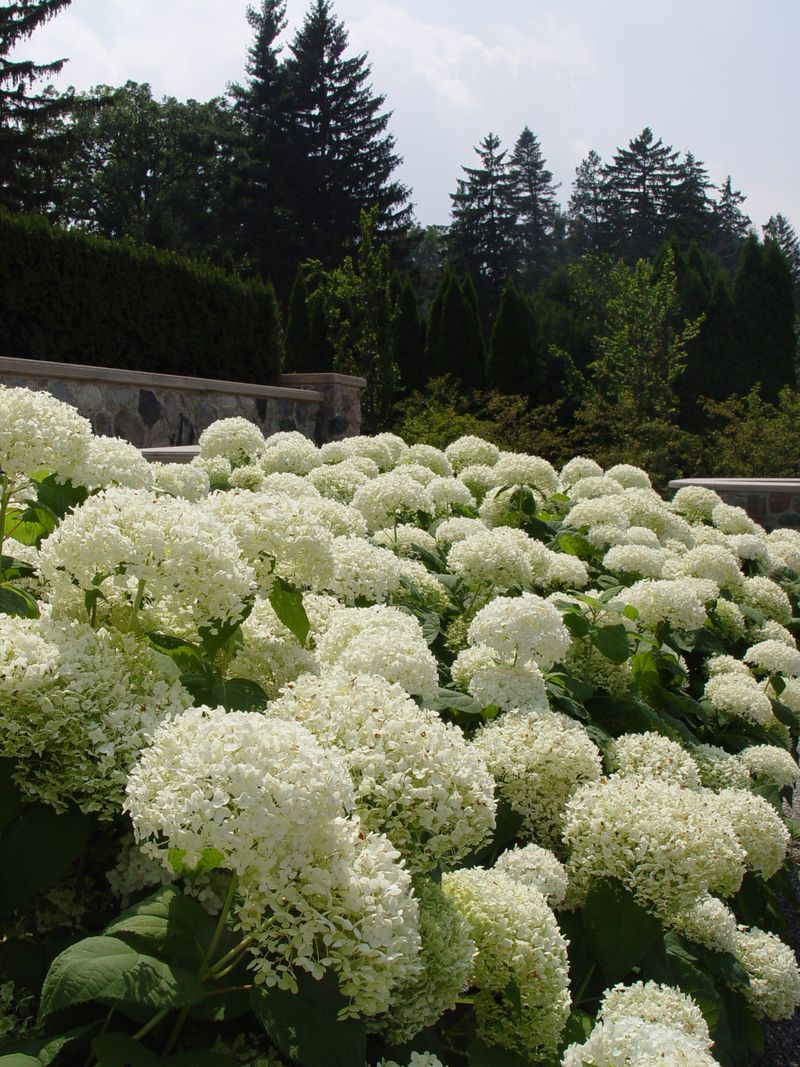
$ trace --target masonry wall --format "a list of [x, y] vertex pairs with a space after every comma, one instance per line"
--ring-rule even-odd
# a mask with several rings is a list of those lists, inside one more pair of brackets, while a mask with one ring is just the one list
[[331, 373], [281, 375], [275, 385], [264, 386], [229, 381], [146, 373], [117, 369], [0, 357], [0, 384], [45, 390], [74, 407], [90, 420], [96, 434], [122, 437], [138, 447], [158, 447], [194, 444], [204, 429], [218, 419], [239, 415], [255, 423], [266, 436], [282, 430], [297, 430], [319, 444], [360, 433], [361, 421], [360, 394], [366, 383], [360, 378]]
[[670, 488], [674, 490], [687, 485], [699, 485], [714, 490], [726, 503], [743, 508], [752, 519], [769, 530], [782, 527], [800, 528], [800, 479], [754, 479], [695, 478], [670, 481]]

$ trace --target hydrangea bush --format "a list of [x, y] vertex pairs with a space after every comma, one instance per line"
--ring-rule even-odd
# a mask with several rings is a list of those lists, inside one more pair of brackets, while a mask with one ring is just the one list
[[765, 530], [707, 490], [682, 489], [671, 502], [657, 496], [645, 471], [575, 457], [559, 472], [541, 457], [507, 453], [474, 437], [461, 437], [442, 451], [383, 434], [317, 446], [295, 432], [266, 439], [244, 419], [221, 420], [202, 435], [198, 460], [185, 467], [148, 466], [130, 446], [97, 437], [75, 411], [43, 393], [0, 387], [0, 924], [0, 1064], [345, 1067], [561, 1067], [649, 1064], [744, 1064], [760, 1039], [760, 1020], [789, 1018], [800, 1001], [800, 970], [782, 935], [781, 899], [792, 893], [789, 799], [798, 781], [800, 533]]

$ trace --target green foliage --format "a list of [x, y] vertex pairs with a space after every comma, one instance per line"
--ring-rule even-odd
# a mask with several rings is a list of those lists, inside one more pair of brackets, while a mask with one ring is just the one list
[[303, 271], [299, 268], [291, 290], [286, 318], [286, 324], [284, 341], [285, 355], [283, 370], [287, 372], [308, 372], [322, 369], [316, 365], [315, 352], [312, 344], [308, 294]]
[[142, 371], [181, 374], [267, 383], [280, 371], [281, 353], [279, 314], [272, 287], [255, 280], [247, 280], [175, 255], [51, 227], [41, 218], [16, 216], [0, 213], [0, 349], [15, 357], [122, 367]]
[[731, 396], [727, 400], [707, 403], [706, 410], [717, 426], [709, 443], [705, 466], [699, 469], [711, 476], [750, 477], [800, 477], [800, 470], [797, 443], [800, 438], [800, 392], [787, 386], [780, 391], [776, 404], [762, 398], [759, 388], [755, 387], [745, 396]]

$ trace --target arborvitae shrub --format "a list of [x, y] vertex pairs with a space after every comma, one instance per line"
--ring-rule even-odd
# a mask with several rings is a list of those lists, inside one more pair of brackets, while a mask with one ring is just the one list
[[44, 218], [0, 213], [0, 355], [253, 382], [268, 382], [281, 371], [281, 337], [278, 307], [271, 284], [229, 274], [222, 270], [170, 253], [52, 227]]

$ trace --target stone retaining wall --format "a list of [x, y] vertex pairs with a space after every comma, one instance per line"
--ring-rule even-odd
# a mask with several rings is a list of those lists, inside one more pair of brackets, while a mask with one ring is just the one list
[[744, 508], [751, 518], [769, 530], [781, 527], [800, 528], [800, 479], [784, 479], [691, 478], [670, 481], [670, 488], [676, 491], [683, 486], [696, 485], [715, 490], [726, 503]]
[[366, 383], [362, 378], [330, 373], [283, 375], [271, 386], [148, 373], [117, 369], [0, 357], [0, 384], [43, 390], [70, 404], [90, 420], [96, 434], [122, 437], [138, 447], [192, 446], [206, 427], [222, 417], [241, 416], [255, 423], [266, 436], [282, 430], [296, 430], [320, 444], [360, 433], [361, 421], [360, 394]]

